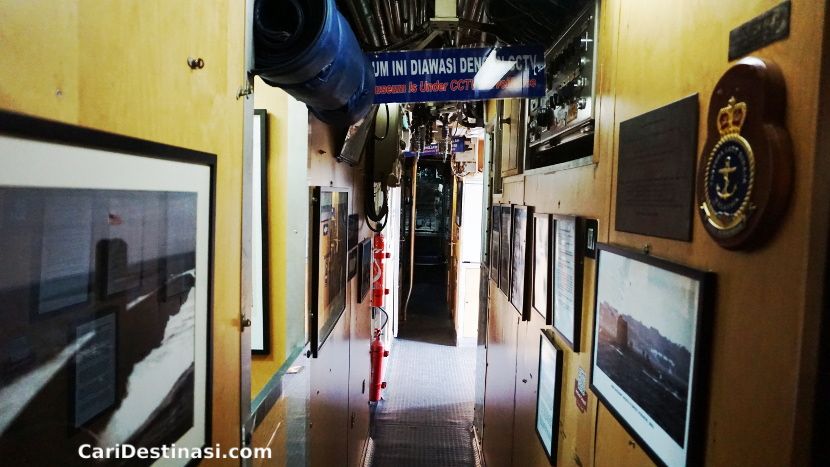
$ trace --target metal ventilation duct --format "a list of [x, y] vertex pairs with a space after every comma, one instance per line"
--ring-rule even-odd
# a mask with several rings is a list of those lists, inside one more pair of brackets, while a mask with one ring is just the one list
[[305, 103], [320, 120], [333, 125], [346, 126], [357, 122], [367, 114], [373, 101], [374, 85], [373, 69], [363, 53], [348, 23], [337, 9], [334, 0], [255, 0], [254, 23], [255, 73], [260, 75], [264, 82], [283, 89], [297, 99]]

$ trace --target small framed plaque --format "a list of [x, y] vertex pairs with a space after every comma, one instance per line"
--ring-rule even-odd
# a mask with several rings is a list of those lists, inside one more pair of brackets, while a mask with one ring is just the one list
[[535, 429], [550, 462], [555, 465], [558, 451], [560, 405], [562, 380], [563, 352], [556, 346], [549, 330], [543, 330], [540, 335], [539, 356]]
[[546, 324], [551, 324], [552, 316], [550, 303], [551, 285], [550, 263], [552, 255], [551, 240], [551, 214], [535, 213], [533, 217], [533, 250], [531, 304], [532, 309], [544, 318]]
[[501, 205], [493, 205], [491, 208], [491, 225], [490, 248], [490, 255], [489, 259], [490, 265], [490, 277], [495, 283], [497, 287], [499, 285], [500, 247], [500, 235], [501, 213]]
[[530, 248], [532, 231], [531, 226], [533, 207], [527, 206], [515, 206], [513, 210], [512, 229], [510, 288], [509, 298], [511, 303], [519, 313], [525, 321], [530, 320], [530, 300], [527, 299], [530, 282], [528, 281], [530, 261]]
[[511, 261], [512, 239], [512, 215], [513, 205], [502, 205], [500, 212], [500, 229], [501, 234], [499, 250], [499, 285], [502, 292], [509, 297], [510, 291], [510, 275]]

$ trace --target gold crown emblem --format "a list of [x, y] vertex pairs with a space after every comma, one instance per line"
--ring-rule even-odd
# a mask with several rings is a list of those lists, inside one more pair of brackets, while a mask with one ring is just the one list
[[736, 103], [735, 97], [731, 97], [728, 102], [728, 105], [719, 111], [718, 120], [718, 128], [721, 135], [724, 136], [730, 134], [739, 134], [746, 118], [747, 106], [745, 102]]

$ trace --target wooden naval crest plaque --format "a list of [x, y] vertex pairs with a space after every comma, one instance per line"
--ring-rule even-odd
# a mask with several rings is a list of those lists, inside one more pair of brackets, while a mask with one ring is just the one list
[[726, 72], [717, 84], [710, 101], [707, 126], [708, 136], [698, 168], [697, 196], [699, 211], [704, 227], [713, 239], [724, 248], [733, 249], [758, 247], [772, 234], [788, 204], [792, 182], [792, 152], [790, 138], [785, 126], [786, 92], [783, 77], [777, 66], [760, 58], [748, 57], [738, 62]]

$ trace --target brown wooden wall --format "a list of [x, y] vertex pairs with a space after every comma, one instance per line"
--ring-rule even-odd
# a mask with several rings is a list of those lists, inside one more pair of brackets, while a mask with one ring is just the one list
[[[638, 249], [649, 244], [653, 255], [718, 274], [718, 291], [713, 316], [709, 403], [699, 408], [706, 412], [706, 465], [806, 465], [815, 374], [817, 331], [820, 311], [827, 238], [827, 152], [817, 144], [822, 50], [826, 3], [807, 0], [793, 0], [790, 38], [753, 53], [781, 65], [787, 85], [787, 124], [794, 144], [795, 180], [792, 201], [772, 240], [756, 252], [731, 252], [716, 246], [694, 214], [692, 242], [675, 241], [615, 231], [614, 221], [619, 123], [694, 93], [700, 93], [699, 152], [704, 143], [709, 98], [718, 79], [730, 66], [727, 56], [729, 31], [779, 3], [775, 0], [725, 2], [718, 0], [668, 0], [659, 2], [608, 0], [601, 2], [598, 67], [597, 132], [593, 165], [549, 173], [506, 177], [503, 194], [494, 196], [494, 202], [535, 205], [536, 211], [599, 218], [599, 240]], [[543, 466], [549, 464], [534, 432], [535, 384], [522, 382], [536, 374], [540, 320], [517, 322], [517, 314], [502, 293], [491, 283], [483, 446], [489, 466]], [[590, 351], [565, 352], [557, 465], [651, 465], [649, 458], [591, 392], [586, 413], [577, 411], [573, 392], [577, 369], [590, 370]], [[581, 335], [584, 349], [590, 349], [593, 315], [593, 260], [586, 261]], [[825, 111], [819, 120], [827, 127]]]
[[[113, 2], [94, 2], [74, 0], [32, 0], [0, 2], [0, 108], [17, 112], [216, 154], [217, 160], [214, 300], [213, 321], [213, 390], [212, 407], [213, 443], [220, 443], [225, 450], [239, 445], [240, 361], [240, 285], [243, 103], [235, 97], [244, 80], [243, 48], [245, 3], [217, 0], [208, 9], [199, 0], [128, 0]], [[202, 57], [206, 67], [193, 71], [186, 64], [188, 57]], [[234, 465], [218, 460], [216, 464]]]

